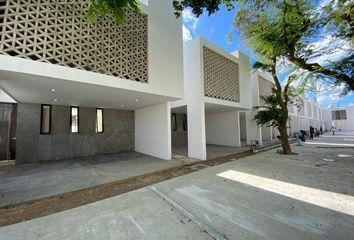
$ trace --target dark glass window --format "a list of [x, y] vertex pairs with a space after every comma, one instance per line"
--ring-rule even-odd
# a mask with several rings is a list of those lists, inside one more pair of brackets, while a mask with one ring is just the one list
[[41, 105], [41, 128], [40, 133], [43, 134], [50, 134], [51, 132], [51, 105], [43, 105], [45, 104]]

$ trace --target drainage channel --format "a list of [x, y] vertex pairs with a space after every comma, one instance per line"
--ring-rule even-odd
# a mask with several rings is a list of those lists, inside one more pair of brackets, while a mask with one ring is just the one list
[[204, 231], [206, 232], [215, 239], [218, 240], [227, 240], [227, 239], [223, 234], [219, 232], [214, 228], [209, 225], [203, 221], [198, 217], [186, 209], [181, 205], [171, 198], [154, 186], [152, 186], [151, 189], [154, 192], [168, 203], [177, 210], [188, 219], [189, 219], [200, 228]]

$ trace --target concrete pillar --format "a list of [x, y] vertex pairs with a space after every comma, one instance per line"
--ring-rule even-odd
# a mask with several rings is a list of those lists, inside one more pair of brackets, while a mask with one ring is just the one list
[[205, 122], [205, 112], [204, 103], [200, 101], [192, 101], [187, 105], [188, 135], [188, 157], [204, 160], [207, 158], [206, 153], [206, 145]]
[[171, 138], [171, 121], [170, 114], [171, 116], [170, 103], [168, 102], [155, 105], [151, 106], [141, 109], [135, 111], [135, 151], [139, 152], [156, 157], [167, 160], [171, 160], [172, 155]]

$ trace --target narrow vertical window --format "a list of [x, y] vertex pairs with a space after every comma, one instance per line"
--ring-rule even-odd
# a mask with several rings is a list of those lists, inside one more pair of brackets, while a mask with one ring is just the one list
[[178, 114], [174, 113], [172, 115], [173, 131], [177, 131], [178, 130], [177, 121], [177, 115]]
[[96, 109], [96, 133], [103, 133], [104, 129], [103, 122], [103, 109]]
[[70, 129], [71, 133], [79, 133], [79, 108], [77, 107], [71, 107], [70, 110], [70, 118], [71, 122]]
[[40, 133], [43, 134], [50, 134], [51, 130], [51, 105], [41, 105], [41, 129]]
[[183, 130], [186, 131], [188, 130], [187, 123], [187, 114], [184, 114], [183, 117]]

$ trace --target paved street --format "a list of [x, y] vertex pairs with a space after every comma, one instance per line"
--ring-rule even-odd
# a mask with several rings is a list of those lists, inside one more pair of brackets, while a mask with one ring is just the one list
[[[167, 198], [175, 202], [189, 214], [217, 233], [224, 235], [226, 239], [352, 239], [354, 232], [354, 133], [338, 132], [336, 136], [325, 135], [312, 141], [308, 141], [302, 146], [293, 146], [293, 151], [300, 154], [288, 156], [276, 154], [276, 149], [206, 169], [154, 185], [157, 190], [167, 195]], [[0, 228], [0, 239], [29, 239], [143, 239], [213, 239], [188, 217], [183, 215], [149, 187], [141, 189], [63, 212]]]

